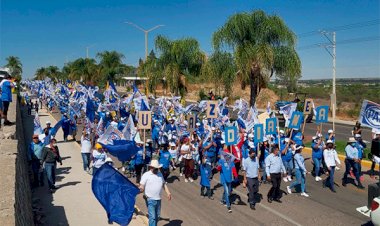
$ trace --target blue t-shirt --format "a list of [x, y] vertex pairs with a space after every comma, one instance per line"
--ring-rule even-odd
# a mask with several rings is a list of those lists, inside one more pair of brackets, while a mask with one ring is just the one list
[[1, 97], [2, 101], [5, 101], [12, 102], [12, 91], [11, 93], [12, 86], [11, 82], [8, 80], [4, 79], [0, 84], [1, 84]]
[[221, 168], [220, 182], [223, 184], [232, 182], [233, 179], [232, 174], [232, 170], [235, 166], [235, 165], [232, 160], [229, 164], [227, 161], [226, 161], [222, 159], [219, 159], [218, 164], [219, 166], [220, 164]]
[[210, 187], [210, 181], [209, 179], [211, 175], [211, 169], [210, 165], [206, 164], [201, 164], [200, 166], [200, 170], [201, 176], [200, 185], [203, 186]]
[[170, 151], [166, 151], [160, 150], [160, 156], [159, 163], [162, 164], [162, 168], [167, 169], [169, 168], [171, 158], [172, 158], [170, 153], [168, 152]]
[[139, 165], [144, 164], [143, 157], [143, 148], [141, 147], [139, 147], [139, 149], [135, 156], [135, 165]]
[[293, 156], [292, 149], [291, 147], [288, 147], [288, 149], [286, 153], [283, 155], [282, 153], [281, 155], [283, 162], [287, 162], [291, 161]]
[[321, 144], [316, 148], [314, 147], [317, 143], [313, 141], [311, 145], [312, 151], [312, 158], [316, 158], [321, 159], [323, 155], [323, 142], [321, 142]]
[[[216, 154], [216, 147], [212, 145], [205, 153], [207, 157], [214, 157]], [[211, 143], [206, 141], [203, 145], [203, 148], [209, 145]]]

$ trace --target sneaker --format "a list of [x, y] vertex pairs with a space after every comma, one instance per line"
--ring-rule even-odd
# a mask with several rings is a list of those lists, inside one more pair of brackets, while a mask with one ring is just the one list
[[315, 181], [318, 182], [319, 181], [318, 177], [315, 177]]
[[287, 186], [287, 190], [288, 194], [292, 194], [292, 192], [290, 186]]
[[188, 179], [185, 178], [185, 182], [188, 183], [189, 182]]
[[255, 205], [254, 204], [250, 204], [250, 208], [253, 210], [257, 210], [255, 208]]
[[232, 211], [230, 207], [228, 209], [229, 214], [230, 213], [232, 213]]
[[207, 197], [209, 198], [207, 199], [214, 200], [214, 198], [210, 196], [211, 197]]
[[308, 197], [310, 196], [306, 193], [304, 192], [303, 192], [302, 191], [301, 196]]
[[289, 182], [288, 181], [287, 177], [283, 177], [283, 181], [285, 182]]
[[195, 181], [191, 178], [189, 178], [190, 183], [191, 182], [193, 182]]
[[180, 177], [184, 176], [182, 175], [184, 174], [180, 173]]
[[361, 189], [365, 189], [365, 188], [362, 184], [358, 184], [357, 187], [357, 188]]
[[291, 182], [292, 180], [291, 176], [287, 176], [288, 181]]

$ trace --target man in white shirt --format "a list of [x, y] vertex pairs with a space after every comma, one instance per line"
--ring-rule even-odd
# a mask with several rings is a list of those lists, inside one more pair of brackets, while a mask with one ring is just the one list
[[83, 167], [84, 171], [88, 172], [89, 171], [90, 159], [92, 146], [90, 136], [91, 135], [87, 133], [85, 129], [84, 128], [81, 138], [81, 152], [83, 163]]
[[163, 166], [156, 160], [152, 160], [150, 166], [150, 170], [144, 173], [141, 179], [140, 184], [140, 191], [144, 193], [146, 200], [148, 210], [149, 220], [149, 226], [156, 226], [160, 218], [161, 202], [161, 192], [163, 187], [167, 195], [169, 200], [171, 200], [171, 194], [159, 169]]

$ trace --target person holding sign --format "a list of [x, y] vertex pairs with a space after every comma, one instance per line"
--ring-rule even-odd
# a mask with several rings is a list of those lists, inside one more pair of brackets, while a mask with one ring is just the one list
[[281, 173], [285, 174], [286, 176], [286, 171], [281, 158], [278, 154], [279, 153], [279, 149], [278, 145], [274, 145], [272, 148], [272, 152], [265, 160], [265, 166], [266, 166], [265, 170], [267, 175], [267, 179], [271, 181], [272, 182], [272, 186], [267, 195], [269, 204], [273, 202], [271, 201], [275, 201], [281, 203], [283, 202], [280, 200], [281, 196], [280, 185], [281, 187]]
[[287, 176], [283, 177], [284, 182], [292, 181], [292, 172], [294, 167], [293, 164], [293, 145], [292, 147], [293, 140], [292, 142], [289, 138], [285, 138], [282, 144], [280, 145], [281, 149], [281, 157], [284, 165], [287, 172]]
[[224, 190], [223, 196], [221, 200], [221, 204], [226, 204], [227, 206], [228, 212], [230, 213], [232, 212], [231, 207], [230, 198], [231, 190], [231, 186], [233, 179], [238, 177], [238, 175], [231, 155], [227, 153], [226, 154], [222, 153], [221, 152], [221, 157], [218, 162], [216, 169], [221, 172], [220, 173], [220, 182], [223, 186]]
[[295, 171], [296, 179], [290, 186], [287, 186], [288, 195], [292, 193], [291, 189], [298, 185], [302, 186], [301, 187], [301, 196], [308, 197], [310, 196], [306, 193], [305, 192], [305, 181], [306, 175], [308, 172], [306, 169], [304, 161], [305, 161], [304, 158], [301, 153], [304, 146], [296, 145], [295, 150], [296, 154], [294, 156]]
[[311, 145], [312, 151], [312, 160], [314, 164], [315, 180], [317, 182], [322, 180], [322, 178], [320, 176], [320, 170], [322, 166], [322, 162], [323, 154], [324, 144], [320, 136], [316, 136], [312, 137], [313, 140]]

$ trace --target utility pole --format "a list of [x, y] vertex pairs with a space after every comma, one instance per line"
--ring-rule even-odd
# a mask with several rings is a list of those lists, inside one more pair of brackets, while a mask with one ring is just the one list
[[86, 47], [86, 57], [88, 60], [89, 56], [89, 48], [93, 47], [94, 46], [96, 45], [94, 44], [91, 45]]
[[[326, 45], [320, 45], [320, 46], [325, 48], [325, 50], [329, 53], [332, 58], [333, 62], [332, 61], [333, 65], [332, 86], [332, 92], [330, 97], [331, 99], [332, 114], [333, 120], [333, 129], [335, 133], [335, 127], [336, 107], [336, 32], [333, 32], [321, 31], [321, 34], [325, 36], [328, 40], [330, 43]], [[332, 39], [328, 36], [332, 35]], [[332, 49], [332, 53], [331, 51]]]
[[145, 61], [147, 60], [148, 54], [148, 33], [160, 27], [164, 26], [166, 25], [158, 25], [151, 28], [147, 30], [146, 30], [139, 26], [131, 22], [127, 22], [129, 21], [125, 22], [123, 23], [125, 23], [135, 27], [140, 30], [144, 32], [145, 38]]

